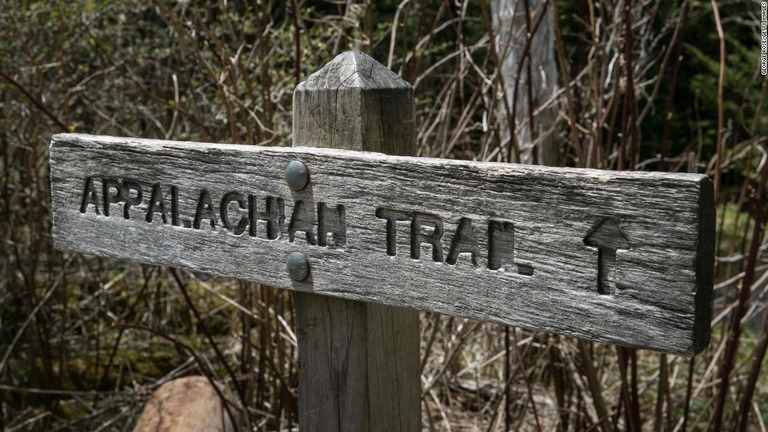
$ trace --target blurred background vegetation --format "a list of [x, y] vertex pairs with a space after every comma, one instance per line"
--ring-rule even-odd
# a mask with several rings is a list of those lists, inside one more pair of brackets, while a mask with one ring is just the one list
[[[291, 103], [294, 86], [345, 49], [366, 51], [415, 85], [421, 156], [500, 161], [544, 162], [577, 167], [695, 172], [712, 176], [718, 190], [715, 307], [711, 348], [691, 359], [633, 350], [433, 314], [422, 314], [422, 420], [424, 430], [505, 430], [766, 430], [768, 407], [767, 344], [768, 243], [765, 237], [768, 115], [765, 108], [767, 81], [760, 73], [760, 3], [756, 1], [571, 0], [467, 1], [456, 0], [200, 1], [0, 0], [0, 431], [130, 430], [149, 395], [158, 385], [180, 375], [207, 373], [239, 390], [237, 404], [250, 410], [242, 430], [290, 430], [296, 427], [298, 370], [292, 293], [256, 285], [175, 270], [58, 252], [52, 249], [47, 147], [52, 133], [68, 132], [279, 146], [291, 144]], [[516, 18], [499, 22], [500, 4], [515, 4]], [[549, 80], [548, 94], [538, 95], [538, 74]], [[523, 67], [503, 68], [509, 57]], [[190, 294], [192, 309], [182, 298], [182, 289]], [[216, 350], [200, 332], [211, 332]]]

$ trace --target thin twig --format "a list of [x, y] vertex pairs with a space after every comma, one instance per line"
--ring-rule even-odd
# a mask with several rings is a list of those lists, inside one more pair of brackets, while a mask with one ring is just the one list
[[724, 356], [720, 368], [720, 385], [710, 430], [718, 431], [722, 428], [723, 415], [726, 402], [726, 398], [730, 384], [730, 374], [734, 367], [734, 362], [741, 335], [741, 321], [746, 312], [750, 298], [751, 287], [755, 278], [755, 270], [758, 259], [758, 253], [761, 241], [763, 225], [766, 213], [765, 192], [768, 181], [768, 162], [763, 167], [756, 194], [755, 209], [753, 231], [744, 277], [741, 282], [737, 307], [733, 315]]
[[[683, 58], [682, 53], [684, 33], [685, 25], [687, 21], [689, 6], [689, 0], [683, 0], [682, 9], [676, 30], [673, 36], [672, 46], [674, 46], [674, 53], [672, 73], [668, 84], [666, 109], [664, 113], [664, 122], [661, 141], [661, 158], [659, 166], [662, 171], [667, 171], [666, 160], [669, 156], [669, 143], [671, 124], [673, 113], [676, 89]], [[662, 81], [662, 77], [660, 74], [658, 83]]]
[[67, 125], [48, 109], [40, 100], [35, 97], [22, 85], [11, 77], [0, 70], [0, 76], [24, 94], [30, 102], [31, 102], [60, 128], [62, 132], [69, 132], [70, 130]]
[[218, 347], [200, 313], [188, 293], [186, 285], [182, 280], [175, 268], [169, 268], [169, 271], [177, 285], [187, 305], [195, 318], [197, 324], [200, 328], [214, 352], [218, 360], [225, 369], [236, 390], [245, 407], [246, 398], [240, 382], [226, 359]]
[[[745, 276], [741, 289], [748, 294], [740, 296], [740, 304], [743, 297], [749, 300], [749, 289], [755, 273], [755, 268], [759, 253], [759, 248], [763, 226], [768, 216], [765, 197], [768, 180], [768, 163], [765, 163], [756, 194], [754, 230], [745, 272]], [[759, 378], [759, 374], [768, 345], [768, 314], [763, 319], [761, 339], [756, 349], [753, 362], [741, 400], [740, 412], [740, 425], [739, 430], [743, 432], [747, 430], [751, 408], [751, 402], [754, 395], [755, 388]]]
[[[531, 144], [536, 142], [537, 133], [534, 118], [533, 84], [532, 79], [532, 66], [531, 49], [529, 49], [521, 61], [525, 61], [526, 65], [526, 81], [528, 110], [529, 132]], [[523, 0], [525, 18], [526, 32], [527, 38], [531, 40], [529, 44], [532, 46], [532, 39], [536, 36], [531, 27], [531, 14], [529, 0]], [[532, 165], [539, 165], [537, 146], [532, 145], [531, 149]], [[546, 12], [547, 3], [544, 3], [544, 9], [540, 12], [542, 16], [546, 16]]]
[[207, 364], [195, 351], [192, 347], [169, 335], [153, 328], [133, 323], [118, 323], [112, 324], [116, 327], [126, 329], [134, 329], [144, 331], [173, 343], [177, 348], [193, 357], [203, 373], [219, 397], [233, 424], [237, 428], [236, 418], [230, 408], [231, 401], [226, 397], [217, 384], [214, 379], [214, 374]]
[[[715, 201], [718, 198], [720, 185], [720, 164], [722, 157], [722, 143], [724, 127], [724, 87], [725, 71], [726, 53], [725, 38], [720, 18], [718, 7], [716, 0], [709, 0], [713, 11], [713, 17], [716, 27], [719, 43], [719, 70], [717, 95], [718, 101], [718, 121], [716, 139], [716, 147], [714, 179], [714, 191]], [[722, 407], [718, 406], [716, 411], [720, 411]], [[716, 420], [718, 427], [721, 420]], [[721, 411], [720, 414], [716, 414], [716, 418], [721, 416]]]
[[[549, 4], [550, 0], [545, 0], [541, 11], [533, 28], [530, 32], [527, 38], [517, 66], [513, 88], [513, 97], [512, 102], [510, 132], [510, 143], [516, 143], [516, 125], [517, 105], [519, 84], [522, 74], [522, 69], [526, 62], [525, 61], [526, 57], [530, 63], [530, 51], [532, 47], [532, 38], [538, 29], [543, 20], [547, 15], [546, 11]], [[507, 162], [512, 162], [511, 158], [512, 154], [512, 147], [511, 145], [507, 153], [508, 158]], [[519, 153], [517, 156], [518, 157], [517, 162], [520, 162]]]
[[293, 24], [294, 52], [294, 85], [298, 86], [300, 81], [301, 63], [300, 30], [298, 16], [300, 12], [297, 0], [292, 0], [291, 16]]

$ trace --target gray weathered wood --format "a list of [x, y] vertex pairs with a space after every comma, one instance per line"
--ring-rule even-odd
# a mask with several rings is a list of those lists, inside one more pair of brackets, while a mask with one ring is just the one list
[[300, 427], [302, 431], [420, 431], [419, 319], [417, 311], [371, 303], [342, 299], [297, 291], [299, 354], [301, 369], [299, 388]]
[[[298, 327], [299, 358], [302, 371], [299, 384], [299, 413], [301, 430], [309, 432], [350, 431], [419, 431], [421, 427], [420, 406], [419, 311], [381, 304], [335, 298], [308, 292], [296, 292]], [[339, 56], [298, 86], [294, 94], [293, 145], [381, 152], [391, 154], [414, 155], [416, 150], [413, 94], [411, 86], [370, 57], [360, 52], [347, 52]], [[359, 280], [360, 288], [364, 289], [369, 284]]]
[[[405, 157], [333, 149], [252, 147], [238, 145], [189, 143], [65, 134], [53, 136], [50, 152], [55, 245], [60, 249], [171, 266], [264, 283], [279, 287], [437, 312], [685, 355], [700, 351], [707, 344], [711, 304], [714, 217], [711, 181], [702, 175], [588, 170]], [[219, 208], [223, 196], [232, 191], [254, 196], [258, 212], [264, 211], [266, 196], [282, 198], [285, 218], [273, 224], [274, 239], [267, 239], [266, 223], [257, 220], [253, 237], [247, 212], [229, 204], [230, 229], [222, 226]], [[124, 202], [110, 204], [109, 216], [105, 216], [102, 190], [103, 178], [139, 182], [144, 193], [141, 202], [126, 209]], [[323, 247], [316, 242], [319, 225], [316, 210], [321, 202], [331, 210], [344, 205], [346, 233], [337, 239], [329, 232]], [[287, 163], [301, 159], [311, 171], [311, 185], [298, 193], [290, 190], [282, 177]], [[166, 208], [171, 207], [171, 185], [178, 191], [178, 227], [168, 209], [165, 224], [157, 207], [151, 223], [146, 220], [154, 184], [164, 193]], [[284, 258], [292, 251], [306, 252], [311, 266], [310, 278], [302, 283], [289, 279]], [[504, 260], [500, 269], [489, 269], [488, 226], [504, 224], [515, 234], [513, 242], [506, 236], [494, 245], [493, 260]], [[598, 250], [597, 241], [605, 242], [603, 256], [615, 254], [615, 267], [608, 269], [607, 295], [598, 293]], [[302, 232], [289, 233], [296, 202], [302, 202], [311, 224], [312, 244]], [[435, 262], [431, 244], [411, 241], [412, 234], [422, 240], [435, 232], [430, 220], [441, 224], [442, 259]], [[210, 196], [216, 223], [200, 216], [199, 229], [193, 227], [202, 189]], [[453, 242], [470, 249], [469, 232], [478, 240], [473, 263], [471, 252], [459, 254], [454, 265], [446, 262]], [[390, 210], [410, 212], [392, 224], [395, 241], [388, 244], [387, 220], [382, 217]], [[593, 232], [596, 227], [615, 225], [625, 240], [606, 238], [604, 232]], [[89, 195], [81, 213], [88, 178], [92, 178], [99, 214]], [[460, 221], [471, 220], [471, 229], [456, 237]], [[325, 212], [324, 229], [329, 230], [334, 219]], [[411, 232], [411, 219], [424, 226]], [[238, 236], [239, 223], [247, 224]]]
[[[494, 44], [499, 60], [497, 71], [499, 81], [503, 86], [503, 97], [507, 100], [497, 103], [499, 138], [505, 149], [514, 138], [519, 152], [512, 151], [510, 157], [513, 162], [531, 163], [535, 160], [544, 165], [557, 166], [561, 164], [560, 145], [555, 134], [547, 132], [555, 127], [559, 109], [554, 103], [548, 107], [542, 106], [557, 93], [558, 81], [558, 71], [555, 53], [555, 39], [554, 28], [556, 17], [548, 0], [527, 0], [527, 4], [518, 0], [492, 0], [491, 5], [492, 23], [495, 34]], [[538, 22], [540, 14], [546, 14], [536, 26], [528, 47], [526, 21]], [[537, 112], [535, 116], [535, 130], [531, 130], [529, 119], [529, 96], [533, 97], [531, 105]], [[511, 125], [508, 114], [515, 117], [515, 124]], [[520, 68], [520, 62], [526, 62], [526, 68]], [[529, 59], [524, 58], [526, 52], [530, 53]]]

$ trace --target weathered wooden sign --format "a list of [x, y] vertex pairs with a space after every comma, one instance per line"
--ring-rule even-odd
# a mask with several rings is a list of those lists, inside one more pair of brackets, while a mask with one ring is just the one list
[[708, 344], [712, 281], [714, 213], [711, 182], [704, 175], [617, 172], [390, 156], [375, 153], [313, 148], [271, 148], [63, 134], [54, 136], [50, 150], [55, 245], [60, 249], [171, 266], [293, 289], [443, 313], [632, 346], [689, 355], [700, 351]]

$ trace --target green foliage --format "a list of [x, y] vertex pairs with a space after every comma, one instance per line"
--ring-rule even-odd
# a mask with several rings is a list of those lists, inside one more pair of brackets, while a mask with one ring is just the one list
[[[749, 49], [738, 41], [731, 38], [726, 39], [730, 49], [726, 59], [728, 67], [725, 74], [723, 108], [725, 117], [733, 122], [732, 128], [738, 128], [743, 132], [750, 133], [754, 131], [758, 133], [765, 131], [765, 127], [768, 122], [768, 115], [764, 112], [757, 119], [759, 124], [753, 124], [753, 119], [761, 97], [760, 92], [762, 85], [755, 62], [760, 53], [759, 46]], [[685, 50], [690, 56], [689, 65], [690, 69], [698, 71], [690, 78], [690, 89], [700, 101], [702, 109], [702, 116], [706, 119], [715, 119], [715, 124], [702, 124], [702, 128], [712, 144], [708, 147], [711, 152], [714, 147], [718, 99], [717, 93], [719, 69], [720, 67], [718, 58], [713, 58], [707, 55], [693, 44], [685, 44]]]

